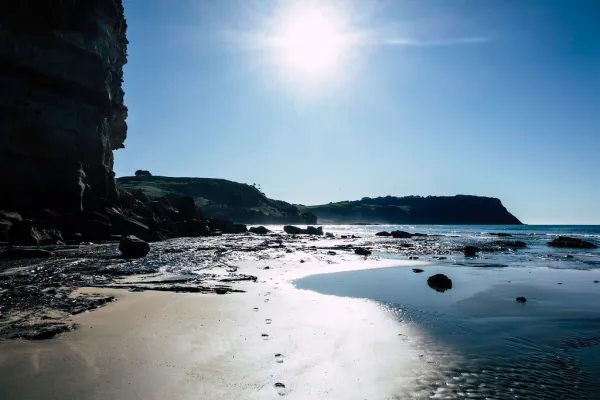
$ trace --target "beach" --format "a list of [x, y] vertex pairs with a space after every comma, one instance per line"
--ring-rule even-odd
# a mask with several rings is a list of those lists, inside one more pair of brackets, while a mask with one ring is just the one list
[[[241, 263], [240, 270], [258, 275], [258, 282], [238, 284], [247, 292], [227, 295], [183, 294], [155, 292], [131, 293], [124, 290], [104, 289], [82, 289], [116, 296], [117, 301], [99, 310], [73, 317], [81, 328], [49, 341], [21, 341], [0, 343], [0, 377], [2, 399], [105, 399], [109, 398], [136, 399], [271, 399], [285, 395], [289, 398], [342, 398], [346, 399], [389, 398], [406, 390], [427, 364], [420, 359], [418, 350], [402, 338], [410, 336], [409, 330], [399, 325], [374, 302], [329, 296], [295, 289], [289, 281], [314, 272], [388, 267], [399, 262], [382, 261], [374, 262], [357, 258], [337, 265], [317, 261], [299, 264], [269, 261]], [[405, 261], [406, 267], [423, 264]]]
[[[44, 262], [18, 263], [0, 273], [0, 283], [20, 277], [26, 288], [38, 281], [42, 292], [59, 270], [62, 284], [77, 290], [65, 298], [66, 288], [54, 291], [59, 303], [44, 300], [22, 319], [38, 330], [40, 321], [51, 321], [76, 328], [47, 340], [0, 340], [0, 399], [271, 399], [328, 399], [487, 398], [594, 399], [599, 373], [600, 289], [596, 250], [555, 250], [545, 247], [545, 235], [515, 227], [514, 238], [526, 240], [529, 247], [518, 251], [496, 247], [498, 239], [477, 228], [428, 232], [428, 236], [402, 239], [382, 238], [370, 233], [382, 227], [338, 227], [334, 238], [274, 233], [267, 235], [227, 235], [200, 239], [179, 239], [156, 243], [146, 259], [125, 262], [114, 255], [115, 245], [85, 246]], [[428, 286], [428, 277], [442, 273], [452, 279], [452, 288], [445, 291]], [[455, 249], [475, 242], [484, 249], [477, 257], [466, 257]], [[66, 315], [64, 304], [75, 301], [77, 313]], [[372, 249], [370, 256], [355, 255], [355, 249]], [[19, 317], [24, 311], [16, 307], [8, 319]], [[111, 299], [105, 302], [82, 302], [77, 299]], [[514, 301], [518, 296], [526, 296], [526, 304]], [[424, 227], [411, 227], [411, 231], [425, 231]], [[352, 228], [357, 236], [345, 234]]]

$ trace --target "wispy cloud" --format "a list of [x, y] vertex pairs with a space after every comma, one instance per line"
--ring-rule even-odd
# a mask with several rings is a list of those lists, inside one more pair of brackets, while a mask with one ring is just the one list
[[490, 42], [490, 38], [486, 37], [464, 37], [462, 38], [436, 39], [437, 40], [423, 40], [400, 38], [392, 38], [381, 41], [380, 44], [394, 46], [417, 47], [430, 47], [453, 46], [459, 45], [482, 44]]

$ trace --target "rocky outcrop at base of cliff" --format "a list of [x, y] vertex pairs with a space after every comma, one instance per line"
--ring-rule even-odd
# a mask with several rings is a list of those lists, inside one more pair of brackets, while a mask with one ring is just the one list
[[127, 116], [122, 87], [123, 68], [127, 55], [126, 23], [121, 0], [60, 0], [22, 0], [0, 2], [0, 193], [0, 209], [19, 211], [25, 217], [38, 219], [41, 210], [46, 209], [62, 213], [77, 213], [83, 210], [94, 210], [118, 202], [113, 170], [113, 150], [123, 147], [127, 129], [125, 120]]

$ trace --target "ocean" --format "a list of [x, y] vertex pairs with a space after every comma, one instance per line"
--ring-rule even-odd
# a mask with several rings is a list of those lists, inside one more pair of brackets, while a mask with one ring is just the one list
[[[549, 247], [547, 242], [561, 235], [580, 238], [600, 245], [600, 226], [383, 226], [349, 226], [325, 226], [323, 230], [339, 235], [354, 235], [375, 250], [374, 256], [383, 258], [406, 259], [409, 254], [418, 254], [419, 260], [432, 263], [422, 267], [424, 273], [414, 273], [411, 268], [403, 267], [314, 275], [295, 281], [296, 288], [330, 295], [362, 298], [375, 303], [401, 326], [410, 327], [412, 334], [399, 339], [412, 342], [421, 352], [422, 362], [428, 366], [427, 370], [407, 393], [399, 394], [399, 398], [567, 399], [600, 399], [600, 273], [600, 249], [567, 249]], [[423, 246], [415, 245], [407, 251], [394, 251], [388, 238], [375, 237], [375, 232], [401, 230], [428, 234], [434, 237], [409, 239], [405, 242], [422, 241]], [[466, 257], [456, 250], [468, 244], [491, 249], [499, 240], [524, 241], [528, 247], [515, 250], [505, 248], [481, 253], [476, 257]], [[442, 292], [428, 287], [427, 277], [441, 272], [452, 279], [452, 288]], [[511, 237], [498, 237], [489, 233], [506, 233]], [[520, 296], [527, 297], [525, 304], [515, 301]]]

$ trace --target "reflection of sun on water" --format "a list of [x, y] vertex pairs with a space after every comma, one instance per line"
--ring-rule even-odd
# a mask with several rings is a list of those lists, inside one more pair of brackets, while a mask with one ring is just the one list
[[279, 15], [274, 30], [269, 37], [278, 66], [285, 77], [306, 84], [320, 83], [337, 77], [341, 74], [352, 43], [352, 37], [349, 33], [343, 10], [313, 2], [306, 1], [297, 3], [282, 10]]

